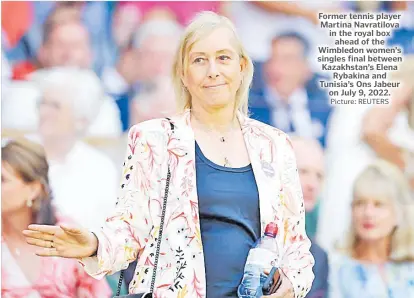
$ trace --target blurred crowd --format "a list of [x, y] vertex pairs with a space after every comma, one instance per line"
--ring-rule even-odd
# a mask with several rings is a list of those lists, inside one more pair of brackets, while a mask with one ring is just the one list
[[[86, 276], [76, 263], [66, 260], [43, 263], [34, 257], [20, 233], [29, 223], [57, 223], [71, 220], [89, 228], [98, 228], [115, 204], [126, 143], [126, 132], [135, 123], [172, 114], [175, 108], [175, 99], [170, 74], [176, 48], [185, 25], [200, 11], [211, 10], [226, 16], [234, 22], [240, 37], [255, 64], [255, 73], [250, 95], [250, 116], [280, 129], [292, 135], [306, 208], [306, 226], [316, 263], [314, 270], [316, 278], [309, 297], [351, 297], [363, 288], [368, 297], [397, 297], [408, 288], [414, 294], [414, 3], [403, 1], [290, 2], [214, 1], [184, 2], [91, 2], [23, 2], [2, 2], [2, 252], [2, 297], [26, 297], [31, 293], [52, 293], [49, 297], [67, 297], [61, 293], [72, 293], [74, 297], [111, 297], [117, 285], [117, 275], [98, 281]], [[317, 12], [365, 11], [402, 13], [400, 25], [387, 40], [387, 45], [399, 45], [404, 51], [404, 62], [394, 78], [403, 82], [402, 87], [393, 92], [391, 104], [386, 106], [356, 105], [331, 106], [326, 90], [320, 88], [318, 81], [329, 74], [319, 72], [316, 60], [317, 45], [330, 43], [329, 37], [318, 26]], [[406, 284], [400, 285], [401, 276], [408, 278]], [[365, 260], [367, 267], [354, 260]], [[29, 297], [46, 297], [41, 294]]]

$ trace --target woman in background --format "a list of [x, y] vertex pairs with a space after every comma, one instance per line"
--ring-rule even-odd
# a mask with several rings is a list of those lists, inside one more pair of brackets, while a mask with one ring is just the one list
[[2, 282], [1, 297], [9, 298], [16, 297], [25, 297], [38, 298], [42, 297], [77, 298], [110, 297], [111, 292], [105, 280], [98, 281], [86, 274], [76, 260], [60, 258], [42, 258], [34, 254], [34, 248], [27, 244], [21, 232], [31, 223], [44, 224], [62, 224], [63, 221], [52, 207], [48, 177], [48, 164], [41, 146], [25, 140], [14, 140], [5, 144], [2, 149], [1, 209], [2, 213]]
[[367, 167], [358, 177], [354, 186], [354, 198], [352, 204], [352, 224], [350, 232], [343, 245], [339, 250], [341, 254], [333, 256], [331, 274], [331, 298], [385, 298], [414, 297], [414, 203], [411, 198], [407, 181], [398, 167], [388, 162], [381, 160]]

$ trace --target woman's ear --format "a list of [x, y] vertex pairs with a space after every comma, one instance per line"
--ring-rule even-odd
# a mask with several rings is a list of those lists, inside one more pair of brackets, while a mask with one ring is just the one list
[[42, 184], [38, 181], [36, 181], [29, 184], [29, 195], [28, 200], [34, 201], [39, 197], [40, 197], [43, 191], [43, 189]]
[[241, 57], [240, 62], [240, 71], [243, 72], [244, 72], [247, 66], [247, 62], [245, 57]]

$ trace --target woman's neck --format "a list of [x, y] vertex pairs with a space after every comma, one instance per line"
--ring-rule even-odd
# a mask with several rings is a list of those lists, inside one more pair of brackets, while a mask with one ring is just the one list
[[362, 261], [373, 263], [383, 263], [388, 261], [390, 253], [391, 243], [391, 239], [389, 237], [375, 241], [359, 241], [355, 248], [355, 258]]
[[22, 232], [23, 230], [27, 229], [28, 225], [33, 224], [33, 214], [31, 208], [25, 207], [20, 210], [9, 214], [2, 213], [2, 235], [7, 239], [14, 241], [18, 241], [24, 239]]
[[238, 120], [234, 111], [234, 106], [231, 105], [220, 109], [216, 109], [206, 108], [198, 105], [192, 107], [191, 113], [192, 115], [191, 121], [194, 123], [194, 119], [198, 124], [208, 127], [207, 128], [221, 132], [226, 132], [230, 129], [236, 127], [238, 124]]

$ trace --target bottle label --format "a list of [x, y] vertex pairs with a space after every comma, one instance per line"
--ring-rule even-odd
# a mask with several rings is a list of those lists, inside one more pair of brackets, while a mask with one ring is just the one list
[[258, 247], [250, 250], [246, 264], [249, 264], [259, 266], [264, 269], [268, 270], [272, 268], [273, 267], [278, 267], [278, 260], [279, 256], [276, 254], [272, 252], [267, 249], [263, 249], [263, 248]]

